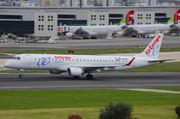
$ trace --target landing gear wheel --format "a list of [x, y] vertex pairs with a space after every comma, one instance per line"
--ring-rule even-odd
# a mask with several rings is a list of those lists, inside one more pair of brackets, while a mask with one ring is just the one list
[[23, 78], [23, 75], [19, 75], [19, 78]]
[[18, 70], [22, 73], [19, 75], [19, 78], [23, 78], [23, 73], [24, 69], [20, 69]]
[[87, 75], [86, 78], [89, 79], [93, 79], [93, 75]]

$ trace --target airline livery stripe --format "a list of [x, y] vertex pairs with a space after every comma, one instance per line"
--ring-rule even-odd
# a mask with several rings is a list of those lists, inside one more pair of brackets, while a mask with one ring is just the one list
[[127, 66], [132, 65], [130, 64], [134, 61], [135, 57], [130, 61], [130, 62], [125, 65]]

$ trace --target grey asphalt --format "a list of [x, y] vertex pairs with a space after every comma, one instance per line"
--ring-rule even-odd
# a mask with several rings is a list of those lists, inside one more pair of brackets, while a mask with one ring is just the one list
[[[152, 39], [153, 38], [147, 39], [127, 38], [113, 38], [112, 40], [100, 39], [79, 40], [58, 40], [56, 44], [38, 43], [15, 43], [11, 40], [7, 43], [0, 43], [0, 50], [15, 50], [20, 49], [18, 50], [31, 49], [79, 49], [104, 48], [132, 48], [135, 46], [139, 46], [143, 48], [144, 48], [149, 44]], [[180, 47], [180, 38], [178, 37], [168, 37], [164, 39], [163, 38], [162, 47]]]
[[178, 72], [145, 72], [141, 73], [137, 72], [139, 73], [93, 73], [94, 79], [92, 80], [88, 80], [86, 79], [86, 75], [81, 76], [81, 78], [77, 79], [72, 78], [74, 77], [69, 76], [65, 73], [60, 75], [46, 74], [24, 74], [24, 78], [21, 79], [17, 77], [20, 74], [0, 74], [0, 90], [58, 90], [79, 89], [118, 89], [135, 88], [139, 88], [160, 87], [180, 87], [180, 73]]

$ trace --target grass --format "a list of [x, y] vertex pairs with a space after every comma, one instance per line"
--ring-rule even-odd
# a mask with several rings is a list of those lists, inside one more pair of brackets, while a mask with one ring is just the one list
[[0, 56], [9, 56], [6, 54], [1, 54], [0, 52]]
[[[17, 54], [29, 53], [36, 54], [45, 54], [43, 53], [50, 54], [68, 54], [68, 51], [74, 51], [74, 54], [82, 55], [87, 54], [107, 54], [124, 53], [139, 53], [143, 51], [145, 49], [143, 48], [138, 49], [130, 48], [111, 48], [105, 49], [106, 48], [102, 49], [48, 49], [38, 50], [40, 49], [32, 50], [1, 50], [0, 53], [4, 53]], [[161, 48], [161, 52], [169, 52], [180, 51], [180, 47], [176, 47], [178, 48]]]
[[12, 118], [25, 119], [23, 118], [30, 119], [30, 118], [37, 119], [46, 119], [50, 118], [57, 119], [63, 119], [67, 118], [71, 114], [78, 114], [85, 119], [97, 119], [99, 114], [99, 109], [105, 105], [107, 105], [112, 100], [115, 104], [121, 100], [133, 105], [134, 108], [133, 117], [137, 117], [140, 119], [173, 119], [177, 117], [175, 113], [174, 108], [179, 104], [180, 94], [169, 94], [149, 92], [145, 92], [126, 90], [101, 89], [95, 90], [60, 90], [38, 91], [0, 91], [1, 98], [0, 99], [0, 118], [4, 118], [8, 119]]
[[[125, 71], [120, 71], [123, 72], [180, 72], [180, 62], [172, 62], [168, 63], [163, 63], [159, 64], [146, 67], [141, 67], [143, 68], [136, 69]], [[48, 71], [46, 70], [25, 70], [24, 73], [48, 73]], [[19, 71], [17, 70], [0, 70], [0, 73], [19, 73]], [[103, 71], [100, 73], [105, 73], [110, 72], [112, 71]]]

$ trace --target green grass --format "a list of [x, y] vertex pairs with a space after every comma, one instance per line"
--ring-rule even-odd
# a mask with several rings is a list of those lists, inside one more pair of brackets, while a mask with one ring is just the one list
[[9, 56], [6, 54], [1, 54], [0, 52], [0, 56]]
[[[45, 54], [43, 53], [50, 54], [68, 54], [68, 51], [74, 51], [74, 54], [80, 54], [78, 55], [87, 54], [107, 54], [124, 53], [139, 53], [143, 51], [145, 49], [143, 48], [138, 49], [130, 48], [110, 48], [108, 49], [51, 49], [35, 50], [1, 50], [0, 53], [7, 53], [16, 54], [31, 53], [36, 54], [34, 53], [41, 54]], [[180, 51], [180, 47], [176, 47], [178, 48], [161, 48], [161, 52], [169, 52]]]
[[13, 118], [24, 119], [22, 118], [45, 119], [45, 118], [62, 119], [67, 118], [71, 114], [78, 114], [85, 119], [97, 119], [99, 114], [99, 109], [105, 105], [109, 104], [109, 101], [113, 101], [114, 104], [120, 101], [124, 101], [128, 103], [133, 105], [134, 108], [133, 117], [137, 117], [140, 119], [173, 119], [177, 117], [173, 109], [179, 104], [180, 94], [170, 94], [149, 92], [145, 92], [126, 90], [101, 89], [95, 90], [60, 90], [38, 91], [0, 91], [0, 118], [4, 118], [6, 119]]
[[[180, 62], [171, 62], [169, 63], [163, 63], [155, 65], [144, 67], [137, 69], [130, 70], [126, 71], [120, 71], [123, 72], [180, 72]], [[24, 70], [24, 73], [48, 73], [48, 71], [46, 70]], [[19, 73], [19, 71], [17, 70], [0, 70], [0, 73]], [[104, 73], [111, 72], [113, 71], [103, 71], [100, 73]]]

